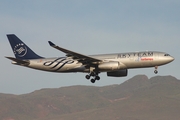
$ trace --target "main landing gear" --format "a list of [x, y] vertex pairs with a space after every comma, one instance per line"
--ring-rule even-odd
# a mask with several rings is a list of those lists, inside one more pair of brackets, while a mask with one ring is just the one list
[[157, 74], [159, 72], [157, 70], [158, 66], [155, 66], [155, 68], [154, 73]]
[[91, 74], [85, 76], [87, 80], [88, 78], [88, 80], [92, 77], [90, 76], [94, 77], [91, 79], [92, 84], [93, 82], [94, 84], [96, 80], [100, 80], [100, 76], [99, 78], [98, 73], [94, 72], [89, 73]]

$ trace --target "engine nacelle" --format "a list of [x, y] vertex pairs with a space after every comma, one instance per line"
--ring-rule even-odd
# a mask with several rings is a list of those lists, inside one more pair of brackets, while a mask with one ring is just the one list
[[115, 61], [111, 62], [106, 62], [98, 65], [98, 69], [102, 71], [106, 71], [119, 70], [120, 68], [120, 63]]
[[128, 70], [126, 69], [122, 70], [120, 70], [111, 72], [107, 72], [107, 76], [116, 77], [123, 77], [127, 76], [128, 72]]

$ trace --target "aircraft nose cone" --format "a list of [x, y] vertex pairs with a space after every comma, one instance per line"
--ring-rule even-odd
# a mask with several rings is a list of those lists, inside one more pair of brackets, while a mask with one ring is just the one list
[[161, 57], [163, 58], [159, 60], [161, 61], [165, 64], [172, 62], [175, 58], [169, 55], [167, 56]]
[[168, 63], [174, 61], [174, 57], [170, 56], [166, 59]]
[[170, 62], [174, 61], [175, 58], [174, 57], [170, 57]]

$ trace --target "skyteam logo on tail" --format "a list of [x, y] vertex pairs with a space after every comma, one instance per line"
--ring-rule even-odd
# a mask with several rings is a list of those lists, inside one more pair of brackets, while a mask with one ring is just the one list
[[27, 51], [27, 50], [26, 46], [22, 43], [18, 44], [14, 47], [14, 54], [20, 56], [18, 57], [22, 57], [26, 55]]

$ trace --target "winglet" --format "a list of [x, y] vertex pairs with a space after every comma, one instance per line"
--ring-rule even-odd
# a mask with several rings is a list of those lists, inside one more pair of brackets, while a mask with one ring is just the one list
[[48, 41], [49, 45], [52, 46], [57, 46], [55, 44], [50, 41]]

